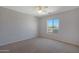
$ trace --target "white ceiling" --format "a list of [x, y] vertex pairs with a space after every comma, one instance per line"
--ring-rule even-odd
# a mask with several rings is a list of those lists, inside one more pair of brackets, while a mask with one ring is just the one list
[[6, 8], [20, 12], [32, 15], [37, 16], [42, 16], [50, 14], [54, 14], [66, 11], [71, 10], [79, 7], [77, 6], [47, 6], [49, 7], [44, 10], [45, 12], [40, 14], [38, 13], [35, 6], [4, 6], [4, 8]]

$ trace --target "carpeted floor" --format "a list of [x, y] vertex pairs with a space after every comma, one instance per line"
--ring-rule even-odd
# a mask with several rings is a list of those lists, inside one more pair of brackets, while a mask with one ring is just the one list
[[70, 53], [68, 52], [72, 53], [77, 52], [78, 54], [79, 50], [79, 47], [78, 47], [64, 43], [53, 40], [42, 38], [36, 38], [34, 39], [24, 40], [22, 41], [10, 44], [0, 47], [0, 52], [8, 52], [12, 53], [10, 52], [15, 53]]

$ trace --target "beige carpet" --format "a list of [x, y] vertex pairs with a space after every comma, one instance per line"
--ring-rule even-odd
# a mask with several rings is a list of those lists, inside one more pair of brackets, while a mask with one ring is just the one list
[[0, 47], [0, 52], [7, 52], [20, 53], [18, 52], [25, 53], [62, 53], [66, 52], [67, 53], [72, 52], [70, 53], [75, 52], [79, 52], [79, 47], [78, 47], [64, 43], [56, 41], [50, 39], [40, 38], [36, 38], [34, 39], [24, 40], [22, 41], [10, 44]]

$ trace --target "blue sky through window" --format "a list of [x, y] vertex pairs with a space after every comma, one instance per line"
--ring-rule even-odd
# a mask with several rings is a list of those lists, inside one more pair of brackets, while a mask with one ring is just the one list
[[59, 19], [57, 18], [52, 18], [54, 19], [49, 19], [48, 22], [48, 26], [51, 27], [52, 26], [59, 27]]
[[53, 25], [52, 22], [53, 22], [51, 18], [49, 21], [48, 19], [48, 26], [52, 26]]

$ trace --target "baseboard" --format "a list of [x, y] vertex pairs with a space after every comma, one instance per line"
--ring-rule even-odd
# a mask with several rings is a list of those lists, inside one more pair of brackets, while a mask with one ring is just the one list
[[16, 41], [8, 42], [4, 43], [6, 44], [1, 44], [0, 47], [11, 44], [19, 42], [25, 40], [27, 40], [36, 38], [38, 37], [32, 37], [27, 39], [23, 39], [21, 40], [21, 39]]
[[44, 38], [57, 41], [60, 42], [71, 45], [78, 47], [79, 47], [79, 45], [71, 43], [64, 41], [59, 40], [55, 39], [53, 39], [46, 37], [41, 37]]

